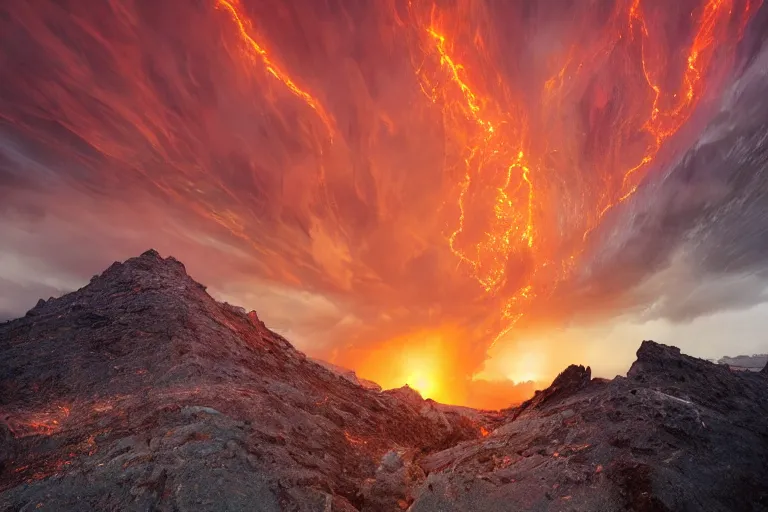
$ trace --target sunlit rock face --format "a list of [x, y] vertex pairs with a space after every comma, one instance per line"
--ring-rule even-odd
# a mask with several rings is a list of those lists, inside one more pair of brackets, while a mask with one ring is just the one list
[[590, 367], [570, 365], [548, 386], [517, 407], [496, 411], [484, 411], [427, 401], [410, 387], [381, 391], [359, 382], [343, 369], [317, 364], [263, 324], [256, 313], [212, 299], [177, 260], [151, 251], [112, 266], [79, 291], [38, 303], [23, 318], [0, 324], [0, 507], [4, 510], [80, 511], [85, 510], [271, 511], [469, 511], [510, 510], [622, 510], [759, 510], [767, 500], [768, 374], [739, 371], [681, 354], [678, 348], [644, 341], [626, 378], [592, 379]]
[[[19, 316], [41, 297], [73, 290], [105, 264], [151, 245], [184, 258], [192, 272], [221, 299], [247, 306], [313, 355], [392, 388], [408, 383], [427, 396], [454, 403], [501, 407], [529, 397], [534, 384], [549, 381], [563, 366], [557, 357], [573, 345], [526, 341], [551, 337], [541, 331], [624, 316], [678, 322], [765, 301], [763, 210], [765, 150], [765, 8], [760, 0], [684, 0], [668, 6], [646, 0], [543, 1], [254, 1], [248, 0], [64, 2], [37, 0], [2, 7], [0, 39], [5, 50], [0, 67], [0, 284], [0, 318]], [[530, 364], [519, 365], [521, 345], [529, 345]], [[490, 349], [498, 364], [485, 364]]]

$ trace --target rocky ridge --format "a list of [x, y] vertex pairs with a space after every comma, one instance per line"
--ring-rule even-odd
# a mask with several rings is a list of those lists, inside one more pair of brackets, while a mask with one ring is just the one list
[[423, 399], [411, 389], [381, 391], [312, 361], [262, 324], [256, 313], [214, 301], [177, 260], [150, 252], [112, 266], [79, 291], [38, 304], [23, 318], [0, 324], [0, 510], [299, 510], [316, 511], [579, 510], [768, 510], [768, 370], [747, 374], [684, 355], [676, 348], [644, 341], [626, 378], [592, 379], [589, 367], [570, 366], [548, 387], [518, 407], [495, 413], [447, 406]]
[[768, 354], [755, 354], [751, 356], [741, 355], [733, 357], [725, 356], [718, 360], [717, 363], [729, 366], [730, 368], [744, 371], [754, 371], [759, 372], [763, 368], [768, 365]]

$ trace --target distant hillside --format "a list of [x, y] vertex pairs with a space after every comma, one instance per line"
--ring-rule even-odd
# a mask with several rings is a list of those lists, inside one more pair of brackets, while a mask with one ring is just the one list
[[733, 357], [725, 356], [716, 362], [727, 365], [733, 369], [741, 369], [751, 371], [759, 371], [768, 364], [768, 354], [755, 354], [751, 356], [741, 355]]

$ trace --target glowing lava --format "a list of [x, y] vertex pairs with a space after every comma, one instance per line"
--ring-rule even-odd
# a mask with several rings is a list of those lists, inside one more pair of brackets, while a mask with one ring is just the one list
[[[495, 342], [505, 335], [523, 318], [535, 299], [551, 295], [559, 282], [568, 278], [590, 235], [612, 208], [633, 196], [667, 140], [679, 132], [692, 115], [702, 97], [718, 43], [732, 39], [734, 19], [739, 37], [756, 4], [721, 0], [709, 0], [691, 11], [690, 44], [682, 54], [665, 54], [670, 36], [659, 23], [650, 23], [643, 1], [617, 2], [604, 29], [607, 37], [597, 38], [594, 47], [573, 45], [565, 54], [565, 64], [558, 66], [559, 71], [540, 85], [546, 99], [539, 106], [526, 104], [524, 91], [511, 91], [496, 71], [493, 58], [471, 30], [452, 16], [476, 14], [483, 9], [473, 2], [463, 3], [448, 13], [433, 5], [427, 10], [409, 3], [410, 20], [414, 23], [419, 47], [425, 52], [416, 69], [422, 91], [443, 111], [447, 146], [455, 146], [456, 160], [447, 164], [463, 169], [455, 189], [456, 226], [448, 237], [449, 247], [488, 295], [504, 294]], [[535, 133], [527, 119], [563, 117], [560, 109], [572, 92], [568, 85], [589, 70], [590, 64], [617, 67], [614, 87], [628, 106], [612, 122], [616, 127], [606, 133], [612, 140], [594, 142], [604, 147], [589, 160], [584, 160], [585, 147], [572, 144], [573, 135], [566, 132]], [[584, 179], [589, 188], [580, 197], [557, 183], [575, 170], [595, 176]], [[605, 108], [614, 100], [592, 83], [595, 90], [594, 116], [616, 116]], [[562, 160], [579, 163], [582, 169], [564, 168], [550, 162], [552, 153], [567, 155]], [[638, 76], [645, 78], [646, 88], [637, 91], [632, 82]], [[570, 212], [556, 209], [558, 201], [576, 205]], [[593, 53], [575, 66], [575, 55]], [[524, 267], [510, 265], [516, 261], [526, 262]], [[456, 33], [451, 35], [444, 26], [452, 26]], [[630, 164], [635, 153], [641, 156]]]
[[[529, 248], [533, 247], [534, 236], [533, 215], [534, 191], [528, 164], [522, 146], [526, 128], [521, 119], [515, 119], [500, 110], [491, 97], [480, 97], [463, 77], [467, 70], [450, 55], [446, 38], [433, 26], [425, 30], [434, 41], [434, 48], [442, 68], [458, 93], [458, 99], [450, 87], [440, 87], [440, 79], [434, 79], [420, 70], [422, 89], [431, 91], [431, 101], [441, 103], [446, 121], [460, 119], [454, 126], [459, 132], [458, 140], [466, 140], [468, 145], [463, 149], [464, 176], [459, 186], [458, 203], [459, 215], [456, 229], [449, 236], [449, 245], [454, 254], [471, 268], [475, 277], [487, 292], [494, 293], [505, 284], [505, 269], [510, 253], [520, 241]], [[486, 200], [493, 205], [493, 217], [490, 221], [489, 229], [473, 240], [468, 249], [462, 248], [461, 239], [465, 229], [468, 194], [475, 192], [474, 180], [485, 169], [500, 176], [501, 180]], [[514, 179], [520, 179], [527, 184], [526, 212], [520, 215], [514, 202], [519, 201], [520, 186], [515, 187]], [[461, 117], [469, 121], [469, 125], [462, 124]], [[519, 140], [507, 141], [510, 136]]]

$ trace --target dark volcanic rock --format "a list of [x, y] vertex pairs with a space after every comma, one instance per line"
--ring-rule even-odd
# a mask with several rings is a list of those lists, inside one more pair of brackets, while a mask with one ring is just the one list
[[514, 412], [514, 417], [519, 416], [523, 412], [531, 409], [540, 408], [547, 404], [552, 404], [576, 393], [588, 385], [591, 380], [591, 368], [575, 365], [571, 365], [558, 375], [550, 387], [542, 391], [536, 391], [533, 398], [522, 403], [518, 409]]
[[757, 374], [730, 371], [725, 367], [680, 354], [679, 349], [645, 341], [627, 377], [607, 381], [589, 380], [589, 370], [571, 365], [550, 387], [510, 413], [510, 419], [484, 439], [462, 443], [451, 449], [425, 456], [422, 465], [430, 472], [410, 511], [516, 510], [560, 510], [713, 511], [768, 510], [768, 380]]
[[0, 510], [315, 510], [319, 511], [568, 510], [768, 510], [768, 380], [764, 374], [739, 372], [680, 354], [676, 348], [645, 341], [626, 379], [592, 380], [589, 368], [570, 366], [550, 386], [516, 409], [497, 413], [440, 405], [407, 388], [382, 392], [364, 387], [348, 374], [331, 371], [306, 358], [281, 337], [268, 330], [254, 312], [214, 301], [178, 261], [150, 252], [113, 266], [78, 292], [39, 303], [25, 317], [0, 325]]
[[39, 304], [26, 317], [0, 326], [0, 510], [14, 510], [29, 506], [42, 510], [350, 510], [364, 508], [363, 482], [375, 476], [382, 457], [392, 449], [427, 450], [479, 436], [479, 428], [456, 414], [432, 418], [419, 410], [427, 402], [407, 403], [392, 395], [370, 391], [312, 362], [282, 338], [266, 329], [255, 313], [214, 301], [199, 284], [188, 277], [181, 262], [150, 252], [111, 267], [82, 290]]

